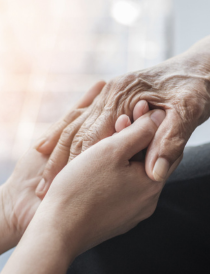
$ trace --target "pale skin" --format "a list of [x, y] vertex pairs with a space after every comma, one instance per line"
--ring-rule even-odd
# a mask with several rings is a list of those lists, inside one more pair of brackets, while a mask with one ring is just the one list
[[[150, 109], [160, 108], [166, 112], [166, 118], [154, 137], [148, 150], [145, 164], [147, 175], [153, 180], [160, 181], [164, 180], [167, 176], [171, 166], [182, 154], [185, 146], [190, 136], [197, 126], [209, 118], [210, 114], [210, 35], [193, 46], [187, 51], [156, 66], [148, 69], [131, 73], [118, 77], [105, 85], [101, 93], [89, 108], [77, 119], [66, 127], [61, 134], [58, 142], [52, 154], [43, 174], [42, 182], [46, 193], [49, 186], [55, 176], [66, 164], [88, 148], [102, 139], [112, 135], [115, 131], [115, 122], [120, 115], [125, 114], [131, 118], [134, 107], [139, 100], [145, 100], [149, 103]], [[44, 154], [49, 153], [49, 149], [53, 136], [52, 132], [52, 136], [47, 138], [37, 146], [37, 150]], [[64, 160], [57, 170], [58, 163], [61, 158]], [[38, 197], [43, 197], [45, 194], [37, 192]]]
[[[49, 159], [49, 156], [38, 153], [35, 148], [37, 146], [37, 142], [19, 161], [16, 166], [14, 171], [5, 184], [0, 187], [0, 254], [17, 245], [25, 230], [31, 220], [41, 201], [41, 199], [36, 196], [35, 191], [43, 175], [44, 169]], [[68, 113], [65, 117], [53, 125], [45, 135], [38, 140], [39, 144], [45, 136], [51, 136], [53, 131], [53, 140], [55, 140], [61, 129], [63, 127], [69, 122], [75, 119], [91, 104], [94, 99], [100, 92], [105, 83], [102, 80], [92, 87]], [[51, 141], [50, 148], [52, 152], [54, 147]]]
[[[85, 110], [86, 107], [91, 104], [95, 97], [98, 95], [105, 84], [105, 82], [101, 81], [94, 85], [69, 112], [66, 116], [53, 125], [43, 137], [21, 158], [12, 174], [5, 184], [0, 187], [0, 254], [1, 254], [13, 247], [16, 246], [34, 215], [42, 199], [36, 196], [35, 191], [43, 175], [43, 172], [49, 158], [49, 156], [43, 155], [37, 152], [35, 148], [45, 136], [52, 136], [52, 131], [55, 142], [59, 137], [60, 127], [65, 127], [66, 123], [72, 120]], [[135, 120], [136, 119], [148, 111], [148, 104], [144, 101], [137, 103], [134, 113]], [[126, 115], [122, 115], [117, 121], [116, 126], [116, 131], [118, 132], [132, 123]], [[50, 148], [52, 151], [56, 143], [51, 142], [51, 146]], [[58, 136], [55, 135], [56, 131]]]
[[[13, 247], [16, 246], [35, 213], [41, 201], [41, 199], [36, 196], [35, 191], [43, 174], [43, 172], [49, 157], [36, 152], [35, 145], [20, 159], [14, 171], [7, 182], [0, 187], [0, 254], [1, 254]], [[76, 108], [82, 106], [84, 107], [92, 102], [93, 98], [100, 92], [102, 84], [98, 83], [91, 89], [84, 96], [68, 114], [69, 117], [74, 113]], [[144, 114], [148, 111], [148, 105], [145, 101], [141, 101], [136, 105], [134, 114], [135, 120]], [[116, 132], [120, 131], [131, 124], [130, 120], [126, 115], [122, 115], [116, 122]], [[57, 122], [56, 124], [49, 130], [54, 130], [57, 126]], [[51, 133], [47, 131], [46, 135]]]
[[[23, 234], [26, 228], [30, 222], [41, 201], [41, 199], [36, 196], [35, 191], [43, 175], [43, 172], [49, 158], [49, 156], [43, 155], [37, 152], [35, 148], [37, 144], [34, 145], [19, 161], [14, 171], [5, 184], [0, 187], [0, 254], [1, 254], [13, 247], [16, 246]], [[56, 122], [45, 135], [40, 138], [41, 140], [47, 136], [51, 136], [51, 131], [59, 133], [60, 129], [59, 126], [64, 126], [67, 119], [72, 119], [84, 110], [94, 99], [100, 92], [105, 83], [102, 81], [92, 87], [74, 107], [70, 110], [68, 114], [57, 123]], [[139, 102], [134, 109], [136, 109], [134, 114], [136, 119], [148, 111], [147, 102]], [[126, 115], [122, 115], [118, 120], [116, 124], [116, 128], [117, 132], [130, 125], [130, 121]], [[56, 138], [56, 133], [52, 136]], [[50, 147], [51, 151], [54, 147]], [[40, 143], [39, 139], [38, 143]]]
[[[117, 121], [115, 126], [118, 133], [99, 142], [87, 150], [72, 161], [58, 174], [52, 183], [50, 188], [14, 252], [5, 267], [2, 273], [22, 273], [66, 273], [67, 268], [79, 254], [100, 243], [117, 235], [125, 233], [154, 212], [160, 194], [165, 182], [155, 182], [146, 175], [144, 161], [129, 161], [133, 156], [147, 148], [165, 117], [165, 112], [161, 110], [148, 111], [148, 106], [146, 101], [136, 105], [135, 111], [136, 119], [132, 126], [127, 116], [121, 116]], [[175, 169], [181, 159], [171, 168], [171, 172]]]

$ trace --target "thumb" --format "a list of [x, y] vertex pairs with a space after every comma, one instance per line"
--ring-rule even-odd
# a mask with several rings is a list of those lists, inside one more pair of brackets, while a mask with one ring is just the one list
[[182, 154], [185, 146], [193, 130], [188, 125], [183, 123], [180, 117], [172, 112], [167, 112], [164, 121], [159, 128], [156, 133], [154, 138], [151, 143], [147, 151], [145, 163], [145, 167], [147, 174], [152, 180], [161, 181], [165, 180], [168, 176], [169, 173], [172, 166], [176, 161]]
[[133, 156], [141, 151], [146, 148], [147, 148], [150, 143], [154, 137], [155, 134], [158, 128], [164, 119], [165, 117], [165, 112], [162, 110], [157, 109], [159, 110], [155, 110], [151, 111], [137, 119], [132, 125], [126, 128], [116, 135], [113, 138], [116, 143], [119, 147], [120, 152], [124, 155], [120, 155], [126, 157], [126, 160], [130, 160]]

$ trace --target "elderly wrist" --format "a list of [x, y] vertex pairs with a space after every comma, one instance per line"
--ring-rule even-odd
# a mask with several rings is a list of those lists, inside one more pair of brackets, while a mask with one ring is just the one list
[[209, 83], [210, 81], [210, 49], [209, 51], [210, 43], [210, 36], [208, 39], [204, 39], [194, 45], [188, 50], [181, 55], [180, 55], [183, 59], [184, 67], [186, 66], [190, 73], [194, 74], [201, 77], [201, 78], [205, 80]]

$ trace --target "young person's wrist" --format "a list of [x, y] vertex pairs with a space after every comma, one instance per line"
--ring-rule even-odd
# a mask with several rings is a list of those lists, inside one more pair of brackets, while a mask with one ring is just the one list
[[[75, 241], [77, 238], [71, 229], [69, 229], [69, 224], [68, 219], [65, 223], [63, 216], [63, 212], [58, 211], [59, 206], [57, 201], [50, 199], [44, 199], [38, 209], [15, 250], [9, 260], [2, 273], [13, 273], [14, 268], [17, 274], [22, 273], [35, 272], [55, 274], [59, 273], [61, 274], [65, 274], [69, 266], [73, 261], [77, 255]], [[19, 263], [24, 257], [24, 263]], [[33, 264], [36, 260], [40, 264]], [[65, 209], [61, 208], [64, 212]], [[71, 216], [69, 216], [70, 220]]]
[[1, 186], [0, 187], [0, 254], [1, 254], [12, 248], [17, 245], [18, 242], [20, 238], [12, 221], [13, 219], [12, 208], [12, 204], [11, 197], [10, 197], [7, 183], [6, 183]]
[[56, 202], [52, 195], [52, 197], [45, 197], [40, 207], [35, 215], [35, 219], [38, 226], [42, 227], [44, 223], [48, 228], [50, 230], [50, 234], [57, 238], [59, 240], [61, 249], [62, 249], [63, 257], [65, 257], [65, 261], [67, 261], [68, 265], [71, 264], [74, 259], [81, 253], [82, 249], [82, 238], [84, 227], [80, 218], [75, 217], [76, 212], [72, 206], [72, 212], [68, 211], [68, 213], [65, 211], [71, 201], [66, 202], [64, 198], [60, 199], [57, 196]]

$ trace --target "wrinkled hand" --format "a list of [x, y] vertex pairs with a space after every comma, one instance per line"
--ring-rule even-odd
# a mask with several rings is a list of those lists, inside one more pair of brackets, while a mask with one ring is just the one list
[[[186, 143], [195, 128], [209, 117], [210, 113], [210, 60], [203, 54], [197, 54], [199, 51], [199, 44], [184, 54], [183, 54], [168, 60], [154, 67], [133, 73], [130, 73], [115, 79], [106, 85], [101, 93], [91, 106], [81, 115], [81, 119], [78, 119], [65, 129], [59, 141], [58, 146], [62, 143], [68, 143], [70, 150], [66, 147], [69, 160], [73, 159], [88, 148], [102, 139], [112, 135], [115, 131], [115, 123], [118, 117], [122, 114], [127, 114], [132, 120], [132, 112], [136, 102], [143, 99], [147, 101], [151, 109], [160, 108], [166, 111], [166, 118], [161, 126], [158, 130], [147, 152], [146, 167], [146, 172], [151, 179], [159, 181], [164, 179], [167, 175], [169, 168], [182, 153]], [[47, 182], [51, 182], [55, 175], [53, 172], [62, 152], [56, 149], [52, 156], [53, 165], [44, 173], [44, 177]], [[209, 51], [210, 40], [208, 37], [206, 44], [206, 51]]]
[[160, 65], [150, 69], [126, 75], [115, 79], [105, 86], [97, 101], [87, 110], [88, 116], [76, 134], [70, 131], [70, 138], [73, 139], [70, 150], [70, 161], [91, 146], [100, 140], [114, 134], [114, 125], [118, 116], [124, 113], [132, 119], [132, 111], [137, 101], [141, 99], [146, 100], [149, 104], [151, 108], [160, 108], [166, 110], [166, 118], [161, 126], [158, 130], [149, 148], [146, 165], [146, 170], [151, 179], [164, 180], [170, 167], [177, 158], [182, 154], [187, 141], [195, 128], [209, 117], [210, 109], [210, 98], [207, 89], [207, 81], [201, 76], [184, 72], [181, 64], [179, 69], [176, 60], [170, 60]]

